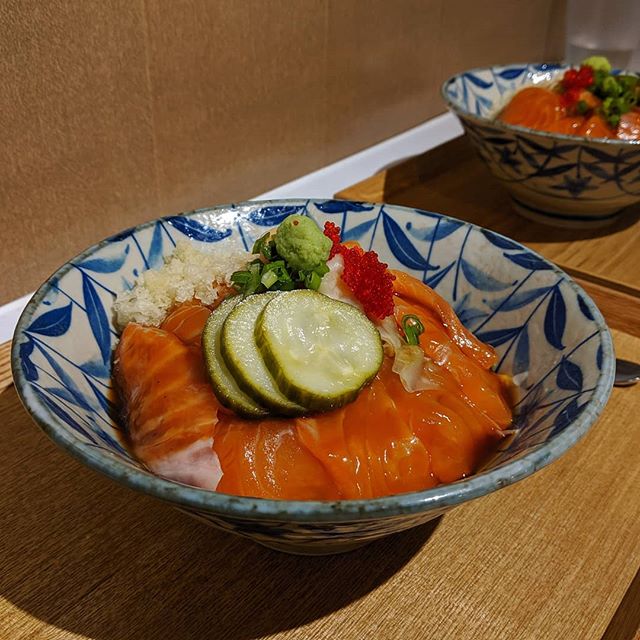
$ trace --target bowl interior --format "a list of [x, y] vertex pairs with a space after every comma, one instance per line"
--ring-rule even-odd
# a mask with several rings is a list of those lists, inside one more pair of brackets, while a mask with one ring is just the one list
[[[542, 137], [574, 142], [581, 141], [593, 145], [594, 143], [631, 149], [638, 145], [638, 141], [588, 137], [540, 131], [521, 126], [495, 122], [494, 118], [514, 94], [525, 86], [538, 85], [545, 85], [560, 79], [569, 66], [564, 64], [548, 63], [521, 63], [502, 66], [493, 66], [473, 69], [454, 75], [443, 83], [441, 92], [444, 99], [459, 116], [481, 124], [491, 124], [501, 129], [527, 133]], [[624, 73], [630, 75], [639, 75], [631, 71], [613, 70], [613, 74]], [[494, 135], [495, 131], [488, 134]]]
[[505, 66], [497, 66], [473, 69], [456, 75], [445, 82], [442, 89], [444, 98], [455, 108], [467, 114], [482, 118], [492, 119], [496, 113], [514, 93], [525, 86], [532, 85], [546, 84], [563, 74], [568, 67], [560, 64], [516, 64]]
[[[610, 336], [598, 309], [562, 271], [521, 245], [502, 236], [452, 218], [408, 208], [341, 201], [291, 200], [241, 203], [159, 219], [109, 238], [68, 262], [39, 289], [25, 311], [16, 330], [13, 349], [14, 376], [20, 394], [28, 410], [51, 437], [88, 464], [133, 487], [182, 504], [260, 514], [293, 510], [298, 518], [310, 513], [328, 518], [350, 510], [348, 503], [289, 503], [224, 496], [157, 478], [131, 457], [122, 441], [122, 426], [117, 419], [110, 377], [111, 353], [118, 337], [111, 318], [115, 293], [132, 286], [135, 277], [145, 269], [159, 266], [180, 239], [188, 238], [210, 250], [231, 243], [249, 250], [254, 240], [291, 213], [307, 214], [321, 225], [330, 220], [342, 227], [344, 240], [357, 240], [365, 249], [374, 249], [392, 268], [400, 268], [425, 281], [452, 304], [464, 324], [497, 349], [500, 356], [498, 371], [513, 375], [521, 388], [516, 420], [517, 434], [507, 439], [483, 473], [463, 481], [407, 497], [405, 504], [449, 500], [453, 503], [477, 495], [526, 475], [562, 453], [584, 433], [605, 403], [612, 385], [614, 359]], [[366, 503], [372, 513], [383, 512], [390, 499], [379, 499]]]

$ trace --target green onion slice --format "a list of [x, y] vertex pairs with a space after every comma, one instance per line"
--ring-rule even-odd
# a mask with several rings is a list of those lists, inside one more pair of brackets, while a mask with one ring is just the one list
[[419, 345], [419, 337], [424, 331], [424, 326], [419, 318], [413, 314], [405, 314], [402, 319], [402, 326], [406, 340], [409, 345]]

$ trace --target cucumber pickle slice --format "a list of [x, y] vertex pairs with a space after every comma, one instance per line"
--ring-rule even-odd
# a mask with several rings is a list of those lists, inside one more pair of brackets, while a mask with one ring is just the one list
[[[359, 392], [377, 373], [383, 361], [383, 348], [379, 332], [364, 314], [353, 306], [311, 290], [297, 290], [273, 295], [256, 315], [255, 335], [258, 347], [279, 388], [285, 396], [313, 411], [323, 411], [342, 406], [355, 399]], [[247, 302], [243, 302], [231, 314], [225, 325]], [[242, 331], [249, 334], [252, 328], [247, 324]], [[223, 353], [227, 342], [223, 329]]]
[[233, 308], [224, 322], [221, 334], [221, 353], [229, 370], [242, 390], [259, 404], [267, 407], [277, 414], [293, 416], [307, 413], [307, 407], [293, 401], [283, 394], [266, 364], [256, 342], [256, 322], [263, 309], [284, 293], [268, 292], [249, 296]]
[[229, 372], [221, 353], [221, 334], [223, 325], [229, 314], [241, 300], [240, 295], [224, 300], [210, 315], [205, 325], [202, 336], [203, 351], [206, 365], [215, 395], [223, 406], [231, 409], [241, 416], [251, 418], [258, 418], [268, 415], [268, 410], [257, 403], [239, 387], [233, 375]]

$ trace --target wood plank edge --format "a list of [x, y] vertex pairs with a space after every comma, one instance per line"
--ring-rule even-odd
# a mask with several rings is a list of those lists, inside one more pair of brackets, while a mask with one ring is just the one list
[[0, 345], [0, 393], [13, 384], [13, 381], [11, 369], [11, 341], [8, 341]]
[[574, 279], [592, 299], [601, 311], [609, 327], [640, 338], [640, 298], [581, 277], [574, 277]]
[[633, 640], [639, 637], [640, 625], [640, 569], [636, 574], [608, 625], [602, 637], [602, 640]]

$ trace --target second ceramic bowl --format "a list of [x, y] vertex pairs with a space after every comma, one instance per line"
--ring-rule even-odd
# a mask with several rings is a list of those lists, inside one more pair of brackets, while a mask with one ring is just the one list
[[514, 93], [525, 86], [552, 82], [562, 76], [568, 66], [548, 64], [515, 64], [474, 69], [453, 76], [443, 84], [442, 94], [449, 107], [459, 118], [470, 140], [493, 174], [509, 191], [516, 209], [521, 215], [545, 224], [563, 227], [596, 227], [611, 224], [626, 207], [640, 202], [640, 142], [611, 139], [598, 139], [545, 132], [499, 122], [493, 118]]

